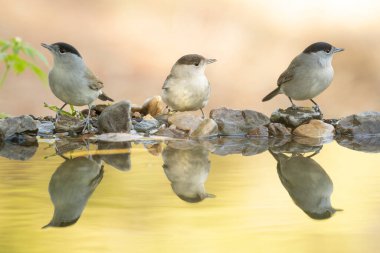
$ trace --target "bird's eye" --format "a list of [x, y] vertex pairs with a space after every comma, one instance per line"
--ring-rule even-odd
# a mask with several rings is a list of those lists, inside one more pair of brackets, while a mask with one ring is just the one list
[[60, 53], [65, 53], [66, 52], [65, 49], [61, 48], [59, 50]]
[[330, 49], [325, 49], [324, 51], [327, 53], [328, 53], [332, 50]]
[[194, 66], [199, 66], [199, 63], [194, 63]]

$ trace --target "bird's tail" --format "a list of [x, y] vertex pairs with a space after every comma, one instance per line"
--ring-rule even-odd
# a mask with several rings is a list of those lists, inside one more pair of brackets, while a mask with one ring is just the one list
[[114, 102], [114, 100], [106, 95], [104, 92], [100, 92], [102, 93], [97, 97], [101, 100], [104, 101], [109, 101]]
[[277, 88], [271, 92], [266, 96], [262, 99], [262, 102], [268, 101], [268, 100], [272, 99], [272, 98], [280, 93], [280, 87]]

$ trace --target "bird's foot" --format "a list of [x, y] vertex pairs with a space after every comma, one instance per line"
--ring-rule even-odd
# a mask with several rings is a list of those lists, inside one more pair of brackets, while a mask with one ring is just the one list
[[91, 121], [91, 119], [87, 117], [84, 122], [85, 123], [82, 131], [82, 134], [85, 134], [87, 132], [89, 133], [93, 129]]
[[316, 106], [313, 106], [314, 111], [317, 112], [319, 112], [322, 116], [323, 114], [319, 106], [318, 105], [314, 105]]
[[58, 112], [56, 112], [56, 115], [54, 123], [57, 123], [60, 119], [60, 113]]
[[293, 110], [297, 110], [299, 108], [294, 104], [292, 104], [291, 109]]

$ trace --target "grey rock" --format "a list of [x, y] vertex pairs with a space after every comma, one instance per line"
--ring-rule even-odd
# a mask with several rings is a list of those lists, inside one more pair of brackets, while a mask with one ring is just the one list
[[[115, 168], [122, 171], [126, 171], [130, 170], [131, 166], [131, 162], [130, 153], [131, 143], [129, 142], [100, 142], [102, 141], [98, 142], [98, 150], [104, 150], [111, 151], [110, 154], [99, 155], [98, 157], [106, 163]], [[113, 154], [112, 155], [112, 150], [117, 150], [117, 153]], [[122, 152], [120, 151], [125, 150], [125, 152], [120, 153]]]
[[249, 110], [238, 110], [228, 109], [223, 107], [223, 108], [214, 109], [210, 113], [210, 118], [214, 120], [217, 124], [219, 129], [219, 133], [222, 135], [233, 135], [240, 136], [248, 134], [252, 130], [264, 125], [270, 124], [269, 118], [263, 114], [255, 111]]
[[268, 128], [265, 126], [260, 126], [256, 128], [249, 131], [247, 135], [251, 137], [268, 137], [269, 135]]
[[109, 133], [126, 132], [130, 131], [132, 127], [131, 118], [131, 106], [129, 102], [125, 100], [114, 104], [104, 109], [98, 119], [98, 127], [100, 133]]
[[278, 123], [270, 123], [268, 126], [269, 135], [274, 137], [278, 137], [287, 136], [291, 135], [291, 130], [288, 129], [284, 124]]
[[351, 115], [340, 120], [337, 125], [336, 130], [338, 134], [343, 135], [358, 136], [375, 135], [380, 136], [380, 112], [363, 112], [357, 114]]
[[349, 149], [355, 150], [356, 151], [360, 151], [370, 153], [380, 153], [380, 136], [378, 137], [372, 137], [374, 136], [366, 137], [362, 137], [358, 138], [346, 136], [341, 136], [336, 140], [338, 144]]
[[42, 121], [38, 128], [38, 135], [43, 137], [47, 137], [53, 135], [54, 133], [55, 127], [53, 122], [49, 121]]
[[220, 139], [211, 140], [210, 142], [213, 146], [213, 148], [210, 148], [214, 154], [222, 156], [233, 154], [241, 154], [244, 156], [249, 156], [258, 154], [263, 152], [268, 149], [268, 138], [218, 138]]
[[80, 119], [75, 117], [71, 117], [64, 115], [60, 115], [59, 119], [58, 121], [54, 123], [55, 131], [56, 133], [69, 132], [79, 133], [82, 132], [85, 123], [84, 121]]
[[270, 116], [270, 121], [274, 123], [281, 123], [288, 127], [295, 128], [300, 125], [311, 120], [312, 119], [322, 119], [322, 115], [320, 112], [316, 112], [313, 108], [303, 107], [297, 107], [295, 110], [291, 107], [288, 108], [284, 110], [283, 109], [279, 109], [272, 113], [271, 118]]
[[134, 123], [134, 128], [137, 132], [141, 132], [146, 133], [150, 132], [151, 130], [158, 129], [160, 125], [159, 120], [158, 122], [155, 118], [149, 120], [143, 119], [142, 121]]
[[6, 119], [0, 119], [0, 130], [3, 134], [5, 139], [6, 138], [18, 133], [31, 132], [37, 132], [39, 124], [40, 124], [39, 121], [35, 120], [31, 117], [27, 115], [23, 115], [23, 116], [4, 118]]
[[210, 119], [204, 119], [195, 130], [191, 133], [190, 137], [193, 138], [206, 138], [210, 137], [217, 136], [219, 131], [218, 130], [218, 126], [214, 120]]
[[36, 141], [34, 145], [22, 146], [24, 145], [18, 145], [13, 143], [7, 142], [6, 142], [1, 145], [0, 143], [0, 156], [12, 160], [21, 160], [23, 161], [28, 160], [33, 157], [36, 152], [38, 147], [38, 143]]

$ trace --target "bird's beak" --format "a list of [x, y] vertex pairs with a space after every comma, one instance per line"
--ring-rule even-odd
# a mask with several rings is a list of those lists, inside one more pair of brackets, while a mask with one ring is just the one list
[[48, 50], [53, 52], [54, 50], [52, 46], [44, 43], [41, 43], [41, 46], [48, 49]]
[[336, 53], [344, 51], [344, 49], [342, 48], [334, 48], [333, 54], [334, 53]]
[[217, 61], [216, 59], [206, 59], [206, 63], [209, 64], [213, 63]]

